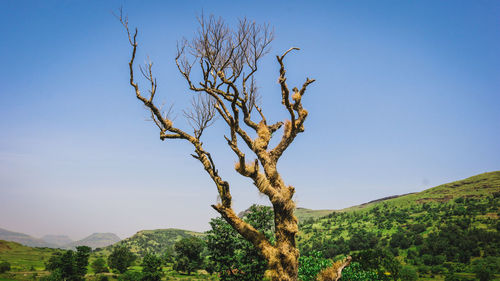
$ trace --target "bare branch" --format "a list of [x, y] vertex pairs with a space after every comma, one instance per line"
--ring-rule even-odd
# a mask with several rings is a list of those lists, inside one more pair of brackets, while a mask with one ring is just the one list
[[194, 97], [191, 102], [192, 108], [188, 111], [184, 111], [184, 115], [187, 119], [188, 122], [194, 131], [194, 136], [200, 140], [202, 134], [204, 130], [213, 124], [216, 120], [216, 115], [215, 100], [207, 94], [199, 94], [198, 96]]

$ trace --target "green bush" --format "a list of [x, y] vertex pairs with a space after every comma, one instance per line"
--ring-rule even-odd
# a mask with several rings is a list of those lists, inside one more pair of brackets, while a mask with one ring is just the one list
[[0, 273], [4, 273], [11, 270], [11, 266], [10, 263], [6, 262], [1, 262], [0, 265]]
[[118, 277], [118, 281], [138, 281], [142, 280], [143, 276], [144, 275], [140, 272], [132, 271], [126, 271]]
[[310, 256], [300, 256], [299, 259], [299, 271], [298, 269], [299, 280], [304, 281], [315, 281], [317, 276], [320, 271], [332, 265], [332, 261], [328, 259], [323, 258], [322, 253], [317, 251], [313, 251]]
[[98, 258], [92, 262], [91, 266], [95, 274], [96, 273], [102, 273], [109, 272], [109, 271], [105, 263], [105, 260], [102, 258]]
[[402, 267], [399, 273], [399, 277], [401, 280], [410, 281], [415, 281], [418, 279], [418, 275], [416, 271], [411, 267], [407, 266], [403, 266], [405, 267]]
[[381, 280], [378, 277], [377, 273], [373, 271], [366, 271], [362, 269], [360, 264], [354, 261], [351, 265], [343, 269], [342, 273], [342, 277], [339, 281], [377, 281]]

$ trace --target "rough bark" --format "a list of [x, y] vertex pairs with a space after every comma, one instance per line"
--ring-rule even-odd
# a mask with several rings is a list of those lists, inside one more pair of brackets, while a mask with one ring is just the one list
[[[298, 262], [299, 254], [295, 240], [298, 230], [297, 219], [294, 215], [295, 205], [293, 198], [295, 187], [285, 185], [276, 166], [280, 158], [298, 134], [304, 131], [304, 123], [308, 113], [302, 106], [302, 98], [308, 86], [316, 80], [307, 78], [300, 89], [294, 87], [291, 93], [286, 82], [284, 59], [286, 55], [299, 48], [291, 48], [282, 55], [276, 57], [280, 67], [278, 83], [280, 84], [282, 104], [291, 119], [269, 124], [262, 109], [258, 104], [259, 98], [254, 75], [258, 69], [258, 62], [269, 50], [269, 45], [273, 39], [273, 34], [266, 25], [258, 25], [245, 19], [240, 21], [238, 27], [233, 31], [220, 19], [199, 17], [200, 29], [192, 41], [185, 40], [178, 44], [178, 53], [175, 60], [179, 71], [193, 93], [204, 98], [195, 100], [192, 111], [184, 113], [193, 128], [192, 134], [180, 129], [153, 101], [158, 85], [153, 75], [151, 62], [139, 70], [150, 84], [149, 97], [144, 96], [134, 78], [134, 62], [138, 45], [136, 40], [138, 32], [130, 32], [127, 18], [120, 13], [119, 18], [127, 33], [132, 52], [129, 64], [130, 82], [139, 100], [147, 107], [151, 114], [151, 118], [160, 130], [160, 140], [173, 139], [182, 139], [192, 143], [195, 154], [191, 155], [200, 162], [217, 188], [220, 202], [212, 206], [232, 227], [259, 250], [268, 262], [267, 276], [274, 281], [296, 281], [298, 277]], [[235, 169], [238, 173], [253, 180], [254, 185], [260, 192], [268, 197], [274, 209], [275, 235], [275, 242], [271, 243], [263, 234], [237, 216], [231, 206], [232, 202], [229, 183], [221, 178], [210, 153], [204, 149], [201, 139], [203, 131], [212, 123], [216, 114], [226, 123], [229, 130], [229, 136], [224, 136], [228, 145], [237, 157]], [[268, 147], [272, 136], [283, 126], [283, 131], [279, 143], [273, 148]], [[201, 79], [195, 81], [191, 74], [191, 69], [197, 64], [201, 71]], [[242, 144], [253, 153], [252, 161], [247, 162], [247, 157], [241, 150]], [[257, 122], [254, 116], [257, 111]]]

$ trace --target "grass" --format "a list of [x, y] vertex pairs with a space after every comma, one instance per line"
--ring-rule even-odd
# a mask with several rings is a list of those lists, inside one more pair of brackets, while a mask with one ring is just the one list
[[5, 261], [11, 263], [11, 271], [41, 271], [45, 269], [45, 263], [50, 257], [54, 253], [62, 251], [58, 249], [44, 248], [36, 248], [24, 246], [18, 243], [14, 242], [0, 240], [0, 261]]

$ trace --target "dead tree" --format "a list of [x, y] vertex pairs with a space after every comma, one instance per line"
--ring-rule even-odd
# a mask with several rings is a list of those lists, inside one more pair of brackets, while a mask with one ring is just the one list
[[[287, 82], [284, 60], [289, 53], [300, 49], [293, 47], [275, 58], [280, 66], [278, 82], [281, 88], [281, 103], [289, 115], [289, 120], [270, 123], [258, 103], [259, 99], [255, 78], [259, 61], [269, 50], [269, 46], [273, 39], [273, 34], [268, 25], [258, 25], [245, 19], [239, 21], [237, 28], [232, 29], [221, 19], [199, 17], [199, 30], [191, 41], [184, 40], [178, 44], [178, 50], [175, 61], [180, 73], [193, 93], [199, 97], [193, 100], [193, 109], [185, 114], [193, 128], [193, 133], [189, 133], [179, 128], [168, 115], [163, 113], [154, 101], [157, 88], [157, 81], [152, 72], [152, 62], [140, 69], [149, 84], [148, 95], [143, 95], [135, 79], [134, 64], [138, 45], [137, 38], [138, 31], [130, 32], [127, 19], [120, 14], [119, 18], [127, 33], [132, 52], [129, 64], [130, 76], [130, 85], [134, 88], [137, 98], [149, 109], [152, 119], [160, 131], [160, 139], [182, 139], [191, 143], [194, 148], [193, 158], [199, 160], [217, 188], [220, 202], [212, 206], [232, 227], [259, 250], [268, 262], [267, 276], [274, 281], [297, 280], [299, 251], [296, 246], [295, 238], [298, 231], [297, 219], [294, 215], [295, 205], [293, 198], [295, 188], [285, 183], [277, 169], [277, 162], [299, 133], [304, 132], [304, 123], [308, 114], [307, 110], [303, 108], [302, 100], [308, 86], [316, 80], [307, 78], [300, 88], [290, 89]], [[213, 121], [217, 115], [228, 127], [230, 136], [224, 136], [227, 144], [237, 157], [235, 169], [240, 175], [251, 179], [258, 190], [269, 198], [274, 210], [275, 234], [275, 242], [271, 243], [263, 234], [237, 216], [233, 209], [229, 183], [220, 176], [212, 156], [203, 146], [201, 141], [202, 133]], [[270, 139], [283, 127], [280, 142], [274, 147], [269, 147]], [[192, 70], [195, 66], [199, 69], [201, 78], [197, 79], [192, 74]], [[242, 146], [246, 146], [253, 155], [246, 155], [243, 151]]]

